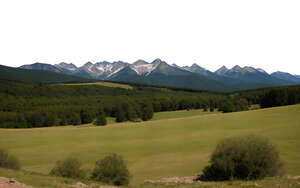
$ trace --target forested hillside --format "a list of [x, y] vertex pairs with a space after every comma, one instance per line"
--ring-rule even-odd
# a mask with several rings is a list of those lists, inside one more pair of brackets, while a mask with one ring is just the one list
[[[260, 104], [264, 107], [280, 105], [294, 104], [300, 102], [300, 86], [288, 87], [284, 87], [275, 89], [271, 88], [226, 94], [206, 92], [194, 90], [188, 90], [177, 88], [165, 88], [137, 85], [132, 85], [132, 89], [119, 88], [115, 87], [107, 87], [99, 85], [84, 85], [40, 84], [29, 83], [2, 76], [0, 78], [0, 127], [8, 128], [52, 126], [63, 125], [76, 125], [90, 123], [101, 117], [115, 117], [117, 122], [130, 121], [146, 121], [152, 118], [154, 112], [179, 110], [188, 109], [196, 109], [213, 110], [216, 108], [224, 112], [231, 112], [244, 110], [248, 110], [248, 106], [252, 104]], [[280, 100], [283, 95], [286, 99], [285, 102], [278, 104], [271, 101], [264, 105], [269, 97], [271, 91], [274, 100]]]
[[175, 91], [163, 88], [141, 87], [136, 86], [132, 89], [127, 89], [107, 87], [99, 85], [66, 85], [54, 84], [50, 85], [44, 84], [33, 84], [7, 79], [1, 79], [0, 86], [0, 127], [35, 127], [59, 125], [74, 125], [90, 123], [98, 116], [104, 114], [107, 116], [116, 117], [118, 122], [127, 121], [137, 121], [148, 120], [152, 118], [153, 112], [193, 108], [202, 108], [205, 106], [211, 106], [216, 107], [218, 102], [224, 99], [223, 95], [217, 94], [197, 93], [193, 92]]

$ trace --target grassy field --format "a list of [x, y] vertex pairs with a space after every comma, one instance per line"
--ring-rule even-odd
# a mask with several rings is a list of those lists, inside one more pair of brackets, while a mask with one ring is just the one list
[[[21, 161], [24, 170], [35, 172], [42, 174], [48, 174], [55, 162], [68, 156], [77, 156], [84, 164], [84, 168], [92, 168], [96, 160], [103, 158], [105, 155], [114, 152], [123, 155], [133, 176], [132, 185], [137, 185], [141, 183], [146, 179], [157, 179], [165, 177], [184, 176], [193, 175], [200, 172], [204, 166], [208, 164], [210, 154], [220, 139], [235, 135], [243, 135], [254, 134], [266, 136], [277, 145], [282, 158], [286, 165], [286, 172], [290, 175], [300, 175], [300, 139], [299, 135], [300, 131], [300, 105], [282, 107], [224, 114], [219, 113], [213, 114], [203, 114], [190, 116], [186, 115], [180, 116], [177, 114], [173, 116], [168, 114], [163, 117], [154, 117], [160, 120], [137, 123], [126, 123], [112, 124], [105, 127], [71, 127], [73, 126], [30, 129], [0, 129], [0, 148], [6, 148], [12, 153], [18, 156]], [[2, 169], [0, 172], [0, 176], [5, 176], [8, 172]], [[186, 111], [181, 113], [196, 113], [196, 111]], [[163, 119], [168, 116], [169, 119]]]
[[117, 87], [127, 89], [132, 89], [133, 87], [129, 85], [126, 84], [122, 84], [110, 82], [92, 82], [90, 83], [79, 83], [65, 84], [62, 85], [97, 85], [109, 87]]
[[[168, 119], [181, 118], [196, 116], [212, 114], [219, 113], [221, 112], [216, 111], [212, 112], [206, 111], [206, 112], [201, 109], [197, 110], [184, 110], [172, 111], [160, 112], [154, 113], [154, 115], [151, 121], [160, 120]], [[107, 124], [112, 124], [116, 123], [115, 118], [113, 117], [107, 117]]]
[[183, 118], [195, 116], [204, 115], [219, 113], [221, 113], [217, 111], [211, 112], [207, 111], [205, 112], [201, 109], [197, 110], [186, 110], [174, 111], [160, 112], [154, 113], [154, 115], [152, 119], [150, 120], [162, 120], [166, 119]]

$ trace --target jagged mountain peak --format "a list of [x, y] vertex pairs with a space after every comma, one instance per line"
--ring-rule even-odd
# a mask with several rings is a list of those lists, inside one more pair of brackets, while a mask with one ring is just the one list
[[111, 63], [107, 61], [102, 61], [100, 62], [96, 62], [95, 65], [106, 65]]
[[122, 67], [128, 66], [129, 64], [129, 63], [121, 61], [115, 61], [111, 63], [111, 65], [119, 67], [121, 66]]
[[135, 65], [142, 65], [149, 64], [149, 63], [141, 59], [140, 59], [136, 61], [132, 64]]
[[159, 59], [154, 60], [152, 63], [149, 63], [143, 60], [139, 60], [130, 65], [130, 68], [135, 71], [138, 75], [148, 75], [162, 63], [163, 62]]
[[187, 75], [191, 74], [190, 72], [181, 68], [175, 67], [170, 65], [163, 61], [159, 61], [161, 62], [159, 64], [157, 60], [156, 64], [154, 63], [151, 64], [156, 65], [156, 66], [153, 70], [149, 75], [153, 76], [154, 75], [176, 76], [183, 75]]
[[193, 63], [191, 67], [191, 68], [195, 68], [205, 70], [206, 72], [206, 69], [195, 63]]
[[152, 63], [153, 64], [155, 64], [166, 63], [159, 58], [156, 58]]
[[256, 72], [258, 71], [254, 68], [249, 66], [246, 66], [242, 68], [242, 71], [245, 72]]
[[55, 66], [65, 68], [76, 68], [74, 69], [79, 68], [77, 66], [72, 63], [61, 62], [61, 63], [53, 65]]
[[238, 65], [236, 65], [230, 70], [235, 71], [241, 71], [243, 69]]
[[95, 64], [91, 66], [86, 66], [89, 67], [86, 71], [91, 72], [88, 74], [90, 74], [94, 77], [98, 78], [103, 79], [107, 78], [119, 71], [128, 65], [129, 64], [121, 61], [115, 61], [111, 63], [107, 61], [102, 61], [104, 62], [98, 62]]
[[94, 64], [89, 61], [82, 66], [92, 66]]
[[72, 63], [71, 63], [62, 62], [56, 65], [67, 66], [71, 66], [78, 67]]
[[183, 68], [188, 71], [198, 73], [205, 74], [209, 71], [204, 68], [195, 63], [194, 63], [190, 66], [184, 66]]
[[198, 65], [199, 64], [193, 63], [191, 67], [202, 67]]
[[262, 73], [268, 74], [267, 73], [264, 69], [260, 68], [257, 68], [256, 70]]
[[68, 63], [62, 62], [58, 64], [53, 65], [56, 67], [60, 69], [63, 73], [70, 74], [73, 72], [77, 71], [78, 69], [78, 67], [72, 63]]
[[128, 64], [126, 62], [122, 61], [118, 60], [120, 61], [113, 61], [112, 64]]
[[256, 69], [250, 66], [240, 67], [239, 65], [235, 65], [232, 69], [229, 69], [229, 70], [225, 72], [225, 74], [228, 73], [244, 73], [242, 74], [249, 73], [261, 72]]
[[215, 71], [215, 74], [220, 75], [224, 75], [229, 69], [225, 66], [223, 65], [222, 67]]

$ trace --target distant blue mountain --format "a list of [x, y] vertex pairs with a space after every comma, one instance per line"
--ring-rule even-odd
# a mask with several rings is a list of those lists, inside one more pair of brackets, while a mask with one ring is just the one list
[[[30, 67], [26, 66], [24, 67], [29, 69], [18, 68], [14, 68], [0, 65], [0, 77], [5, 77], [14, 79], [27, 82], [48, 83], [52, 83], [73, 82], [87, 82], [92, 80], [90, 79], [86, 79], [84, 78], [71, 75], [64, 74], [60, 72], [54, 67], [52, 65], [42, 64], [35, 64], [35, 67]], [[37, 66], [39, 69], [38, 71], [36, 68]]]
[[277, 71], [277, 72], [272, 73], [271, 76], [278, 78], [283, 80], [290, 81], [297, 83], [299, 83], [300, 85], [300, 76], [294, 75], [284, 72]]
[[278, 72], [269, 74], [262, 69], [247, 66], [245, 67], [241, 67], [237, 65], [230, 69], [224, 66], [214, 72], [209, 71], [197, 64], [193, 64], [192, 66], [184, 66], [170, 65], [160, 59], [156, 59], [150, 63], [143, 60], [139, 60], [131, 64], [120, 61], [111, 63], [106, 61], [94, 63], [89, 62], [80, 67], [76, 67], [74, 64], [62, 63], [54, 65], [39, 63], [21, 66], [20, 68], [26, 69], [45, 70], [87, 78], [106, 80], [144, 83], [158, 85], [181, 87], [205, 90], [222, 91], [232, 91], [236, 90], [257, 88], [273, 86], [291, 85], [300, 83], [299, 76], [292, 75], [288, 73]]

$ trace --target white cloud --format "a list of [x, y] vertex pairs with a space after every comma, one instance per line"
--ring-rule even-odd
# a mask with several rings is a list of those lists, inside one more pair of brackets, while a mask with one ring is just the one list
[[88, 61], [95, 62], [105, 60], [111, 61], [120, 60], [131, 62], [140, 59], [151, 61], [158, 57], [170, 63], [175, 63], [179, 65], [189, 65], [196, 63], [211, 70], [215, 70], [223, 65], [231, 67], [237, 64], [244, 66], [249, 65], [263, 68], [270, 72], [278, 70], [289, 72], [300, 75], [300, 0], [254, 0], [250, 1], [238, 0], [212, 0], [208, 1], [190, 0], [125, 0], [53, 0], [45, 1], [35, 0], [11, 0], [0, 2], [0, 64], [12, 66], [19, 66], [23, 64], [30, 64], [37, 61], [54, 64], [63, 61], [81, 65]]

